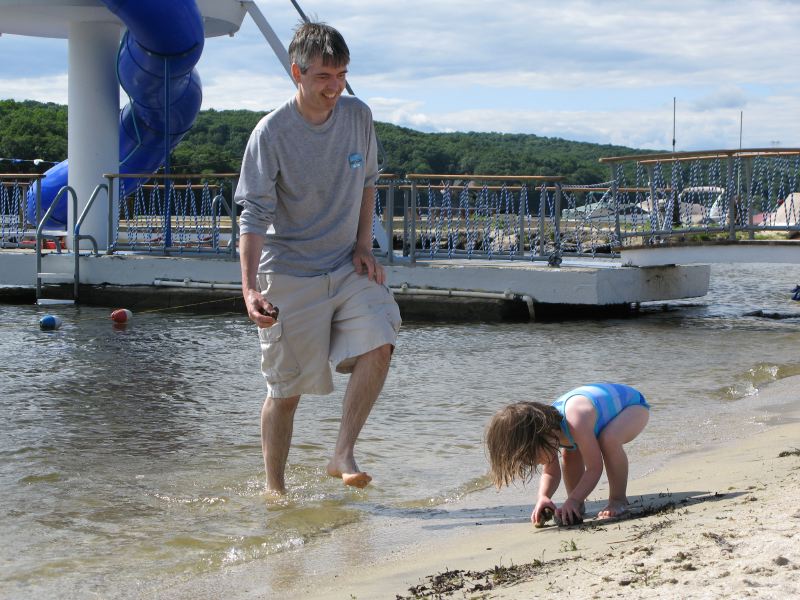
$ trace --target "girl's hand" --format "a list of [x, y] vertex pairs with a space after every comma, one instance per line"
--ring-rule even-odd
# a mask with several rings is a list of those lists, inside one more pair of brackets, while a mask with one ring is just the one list
[[556, 510], [556, 506], [549, 497], [540, 497], [531, 514], [531, 521], [535, 527], [542, 527], [548, 519], [545, 514], [546, 510], [550, 510], [550, 515], [554, 514]]
[[578, 524], [583, 522], [584, 503], [573, 499], [568, 498], [561, 507], [556, 510], [556, 515], [560, 522], [566, 525]]

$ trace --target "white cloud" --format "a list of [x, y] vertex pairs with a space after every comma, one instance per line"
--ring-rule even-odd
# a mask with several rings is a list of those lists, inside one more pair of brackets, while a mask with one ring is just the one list
[[726, 86], [716, 89], [712, 92], [695, 100], [692, 106], [699, 111], [709, 111], [717, 109], [743, 109], [747, 103], [747, 96], [743, 89], [734, 86]]
[[67, 73], [40, 77], [8, 78], [0, 78], [0, 98], [19, 100], [33, 99], [43, 102], [52, 102], [62, 104], [67, 104]]
[[294, 88], [287, 76], [260, 74], [242, 71], [234, 72], [224, 72], [216, 71], [207, 75], [200, 75], [203, 79], [203, 108], [214, 108], [218, 110], [231, 109], [244, 109], [256, 111], [272, 110], [287, 100], [294, 92]]
[[393, 98], [371, 97], [366, 100], [373, 111], [373, 115], [376, 120], [383, 121], [402, 126], [420, 130], [431, 130], [436, 128], [435, 123], [426, 115], [420, 111], [423, 102], [415, 101], [408, 101], [401, 99]]
[[[782, 146], [800, 146], [800, 126], [795, 124], [800, 94], [795, 74], [796, 36], [800, 28], [800, 2], [785, 0], [736, 1], [714, 0], [564, 0], [557, 2], [451, 0], [391, 2], [302, 0], [302, 8], [341, 29], [351, 48], [350, 82], [358, 94], [369, 101], [377, 119], [427, 131], [468, 130], [522, 132], [603, 143], [658, 148], [672, 147], [672, 97], [678, 97], [678, 149], [738, 146], [738, 114], [744, 109], [744, 145], [757, 146], [780, 140]], [[293, 92], [292, 84], [248, 17], [236, 37], [209, 39], [199, 69], [204, 86], [204, 108], [245, 108], [264, 111], [281, 103]], [[66, 101], [64, 76], [35, 78], [41, 59], [23, 79], [16, 78], [32, 55], [30, 42], [16, 55], [14, 36], [0, 36], [0, 94], [6, 97]], [[289, 3], [258, 3], [285, 45], [297, 20]], [[45, 51], [52, 54], [56, 46], [50, 43]]]

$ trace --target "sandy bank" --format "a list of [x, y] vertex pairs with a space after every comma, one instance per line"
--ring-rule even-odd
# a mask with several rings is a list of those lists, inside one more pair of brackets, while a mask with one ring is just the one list
[[[630, 517], [611, 523], [590, 519], [578, 527], [536, 529], [526, 523], [527, 513], [515, 522], [485, 523], [463, 536], [422, 540], [414, 550], [381, 563], [331, 578], [312, 579], [297, 586], [295, 597], [365, 599], [390, 598], [497, 598], [520, 599], [559, 597], [586, 598], [634, 597], [639, 598], [800, 598], [800, 422], [790, 422], [721, 448], [677, 458], [665, 468], [630, 483], [629, 497], [633, 503]], [[800, 400], [800, 376], [773, 383], [759, 392], [766, 398]], [[590, 509], [603, 500], [605, 489], [599, 488], [591, 497]]]

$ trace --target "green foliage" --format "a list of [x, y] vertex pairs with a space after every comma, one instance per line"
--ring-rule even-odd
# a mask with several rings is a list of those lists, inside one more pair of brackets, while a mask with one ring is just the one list
[[[528, 134], [513, 134], [466, 132], [446, 133], [425, 133], [378, 121], [375, 128], [385, 151], [384, 172], [402, 175], [409, 173], [453, 174], [540, 175], [563, 175], [570, 184], [589, 184], [610, 179], [610, 168], [597, 162], [599, 157], [631, 154], [637, 151], [625, 147], [577, 142]], [[172, 154], [172, 166], [175, 173], [227, 173], [239, 171], [243, 152], [249, 135], [256, 124], [266, 113], [243, 110], [219, 110], [202, 110], [193, 126]], [[56, 161], [66, 158], [67, 111], [65, 106], [28, 101], [20, 102], [0, 100], [0, 156], [27, 159], [39, 158]], [[18, 168], [30, 172], [31, 164]]]
[[460, 174], [533, 175], [563, 175], [572, 184], [587, 184], [610, 180], [610, 168], [599, 163], [599, 157], [633, 154], [635, 150], [625, 147], [577, 142], [526, 134], [480, 133], [476, 132], [438, 133], [424, 133], [384, 123], [376, 123], [376, 130], [386, 152], [385, 171], [397, 174], [416, 173]]
[[[52, 103], [41, 103], [33, 101], [18, 102], [11, 100], [0, 100], [0, 157], [31, 160], [38, 159], [57, 162], [63, 160], [67, 153], [67, 107]], [[42, 164], [36, 167], [31, 163], [12, 163], [4, 161], [0, 165], [0, 171], [5, 173], [43, 171], [51, 165]]]
[[230, 110], [218, 111], [211, 109], [200, 112], [193, 126], [173, 152], [172, 165], [175, 172], [198, 174], [207, 173], [239, 173], [242, 156], [250, 133], [261, 118], [266, 114], [245, 110]]

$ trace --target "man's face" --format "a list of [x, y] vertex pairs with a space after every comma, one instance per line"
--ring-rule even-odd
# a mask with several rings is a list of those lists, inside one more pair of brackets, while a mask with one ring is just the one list
[[314, 116], [326, 115], [330, 113], [344, 90], [346, 85], [347, 66], [326, 66], [322, 64], [322, 57], [317, 57], [310, 65], [305, 73], [301, 73], [299, 67], [292, 65], [293, 73], [298, 84], [298, 90], [301, 108], [314, 114]]

